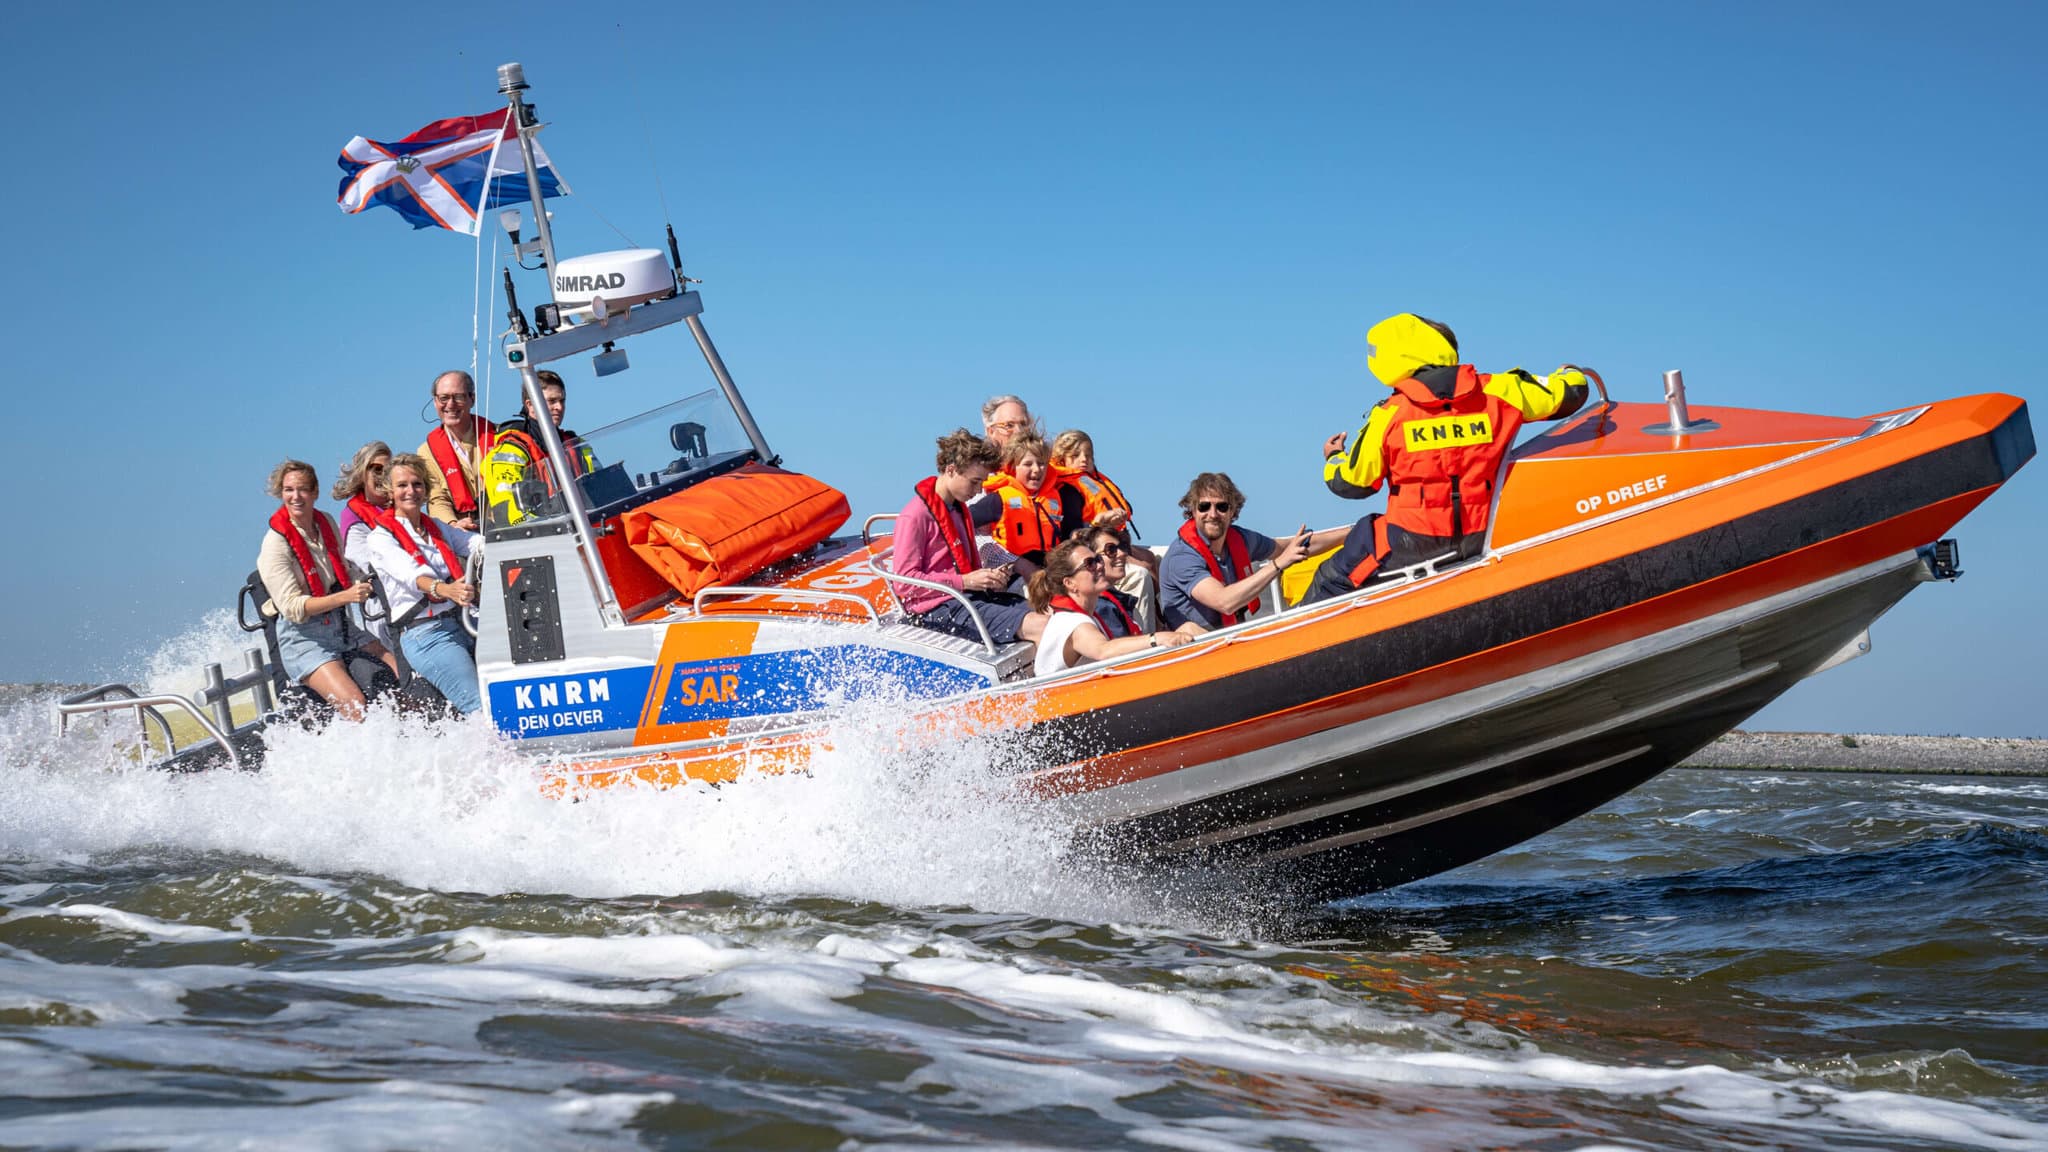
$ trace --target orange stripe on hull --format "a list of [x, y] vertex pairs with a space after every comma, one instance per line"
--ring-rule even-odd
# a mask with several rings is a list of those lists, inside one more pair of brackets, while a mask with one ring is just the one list
[[1191, 765], [1258, 751], [1534, 671], [1724, 611], [1917, 547], [1938, 537], [1995, 490], [1988, 488], [1946, 500], [1885, 522], [1799, 551], [1542, 636], [1492, 649], [1407, 676], [1337, 694], [1311, 704], [1183, 738], [1043, 771], [1032, 778], [1035, 786], [1048, 794], [1071, 794], [1140, 781]]

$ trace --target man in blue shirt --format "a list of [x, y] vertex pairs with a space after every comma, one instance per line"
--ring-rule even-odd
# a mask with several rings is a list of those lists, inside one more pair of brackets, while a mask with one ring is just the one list
[[[1349, 534], [1351, 526], [1311, 533], [1304, 527], [1293, 536], [1277, 539], [1234, 525], [1244, 505], [1244, 495], [1225, 473], [1203, 473], [1194, 479], [1180, 502], [1186, 519], [1162, 559], [1159, 573], [1162, 626], [1175, 629], [1190, 623], [1206, 631], [1238, 623], [1258, 612], [1261, 592], [1274, 583], [1283, 570], [1311, 555], [1339, 546]], [[1252, 565], [1270, 559], [1272, 563], [1254, 572]]]

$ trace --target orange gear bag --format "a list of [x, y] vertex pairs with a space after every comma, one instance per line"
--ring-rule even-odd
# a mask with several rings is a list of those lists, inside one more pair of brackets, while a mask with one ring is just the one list
[[626, 544], [686, 598], [712, 585], [737, 583], [830, 537], [851, 515], [845, 494], [809, 476], [759, 464], [751, 464], [622, 514]]

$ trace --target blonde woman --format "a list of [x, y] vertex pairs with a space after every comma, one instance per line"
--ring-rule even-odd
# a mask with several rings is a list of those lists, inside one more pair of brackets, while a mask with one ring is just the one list
[[352, 623], [344, 609], [362, 604], [371, 595], [369, 583], [349, 579], [336, 521], [315, 507], [319, 487], [316, 469], [301, 460], [286, 460], [272, 470], [266, 490], [282, 504], [270, 517], [256, 566], [277, 614], [276, 631], [280, 659], [287, 679], [310, 687], [347, 719], [360, 719], [365, 701], [361, 690], [346, 669], [347, 654], [356, 649], [380, 659], [388, 659], [387, 649]]
[[414, 453], [392, 457], [387, 473], [394, 509], [368, 538], [369, 560], [380, 579], [403, 654], [416, 673], [434, 685], [455, 710], [466, 715], [483, 707], [473, 653], [474, 642], [460, 622], [461, 609], [476, 603], [477, 589], [465, 578], [467, 563], [479, 537], [455, 525], [443, 523], [426, 513], [432, 465]]

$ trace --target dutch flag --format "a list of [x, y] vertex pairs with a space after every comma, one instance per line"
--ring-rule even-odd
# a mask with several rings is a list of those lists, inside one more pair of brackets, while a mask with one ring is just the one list
[[[435, 121], [395, 142], [383, 143], [356, 136], [343, 149], [338, 162], [345, 174], [339, 186], [338, 205], [352, 215], [379, 204], [392, 207], [416, 228], [436, 226], [476, 236], [483, 212], [506, 205], [530, 202], [525, 174], [508, 108], [479, 116], [453, 118]], [[543, 196], [554, 197], [571, 191], [558, 178], [537, 139], [532, 143]]]

